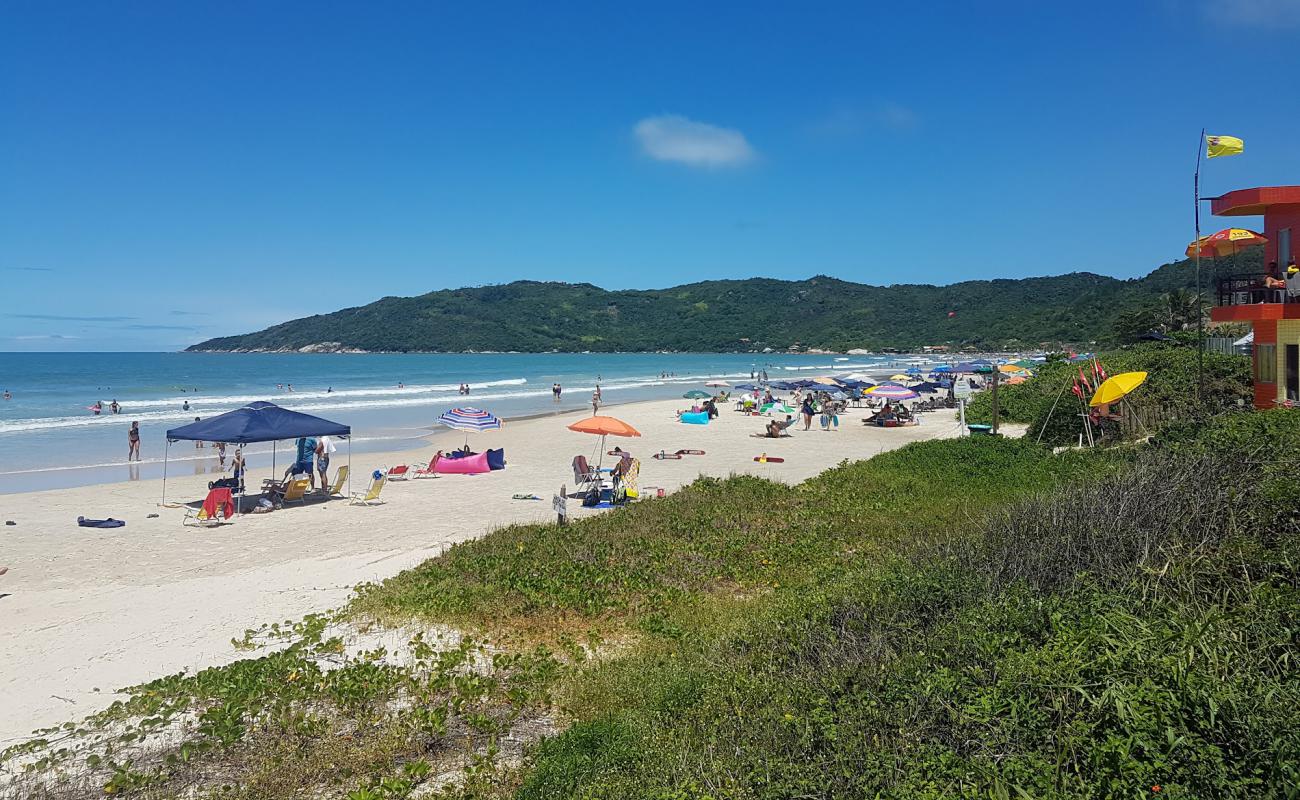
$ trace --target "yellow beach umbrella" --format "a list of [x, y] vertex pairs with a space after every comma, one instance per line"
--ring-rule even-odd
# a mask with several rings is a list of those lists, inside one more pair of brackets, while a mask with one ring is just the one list
[[812, 382], [823, 385], [837, 386], [840, 385], [838, 381], [833, 378], [822, 376], [812, 378]]
[[1011, 377], [1004, 382], [1009, 385], [1016, 385], [1024, 383], [1027, 381], [1027, 378], [1023, 375], [1018, 374]]
[[1023, 374], [1029, 376], [1033, 375], [1030, 371], [1024, 367], [1014, 364], [1004, 364], [999, 367], [1000, 371], [1005, 374]]
[[1269, 240], [1261, 234], [1247, 229], [1228, 228], [1209, 235], [1189, 244], [1185, 252], [1188, 258], [1195, 256], [1199, 247], [1202, 257], [1226, 256], [1230, 254], [1235, 254], [1238, 248], [1266, 244]]
[[891, 376], [889, 380], [894, 381], [907, 381], [916, 380], [913, 376], [905, 374], [900, 373]]
[[1139, 387], [1147, 378], [1148, 373], [1139, 371], [1123, 373], [1111, 377], [1102, 383], [1098, 388], [1090, 402], [1090, 406], [1095, 407], [1116, 402]]

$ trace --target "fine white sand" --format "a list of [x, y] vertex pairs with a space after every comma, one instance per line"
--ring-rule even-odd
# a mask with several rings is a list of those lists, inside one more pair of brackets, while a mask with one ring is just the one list
[[[14, 520], [17, 526], [0, 526], [0, 563], [11, 569], [0, 581], [0, 747], [26, 737], [33, 729], [79, 719], [112, 703], [119, 688], [169, 674], [225, 663], [242, 657], [230, 643], [246, 629], [340, 606], [359, 582], [382, 580], [437, 554], [446, 547], [506, 524], [553, 519], [550, 499], [563, 484], [573, 489], [571, 459], [580, 452], [594, 461], [600, 438], [570, 432], [564, 427], [587, 412], [509, 422], [501, 430], [470, 435], [474, 448], [505, 447], [508, 469], [478, 476], [451, 476], [389, 484], [380, 507], [354, 507], [339, 499], [239, 518], [232, 524], [205, 530], [181, 526], [184, 509], [159, 507], [161, 481], [144, 481], [0, 496], [0, 520]], [[606, 450], [620, 445], [641, 459], [641, 497], [654, 496], [656, 486], [670, 491], [699, 477], [749, 473], [794, 484], [846, 459], [862, 459], [916, 440], [955, 436], [959, 431], [950, 411], [927, 414], [919, 427], [883, 429], [861, 425], [862, 411], [850, 410], [833, 432], [795, 430], [791, 439], [751, 439], [768, 421], [723, 409], [721, 417], [706, 427], [677, 423], [673, 412], [689, 402], [670, 399], [602, 409], [640, 429], [642, 438], [608, 439]], [[436, 448], [452, 449], [465, 441], [462, 433], [441, 432], [422, 451], [354, 456], [352, 490], [362, 492], [372, 469], [428, 459]], [[168, 501], [200, 501], [212, 474], [168, 479]], [[126, 519], [125, 528], [103, 530], [77, 527], [78, 515]], [[659, 462], [649, 455], [686, 448], [705, 450], [707, 455]], [[752, 459], [763, 452], [788, 459], [782, 464], [758, 464]], [[514, 493], [536, 493], [544, 502], [511, 500]], [[570, 500], [571, 515], [597, 514]], [[334, 468], [347, 462], [342, 450], [333, 457]], [[268, 476], [251, 474], [250, 485]]]

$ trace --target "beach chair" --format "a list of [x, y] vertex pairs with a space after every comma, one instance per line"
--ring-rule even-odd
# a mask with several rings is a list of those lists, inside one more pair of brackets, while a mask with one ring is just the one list
[[572, 464], [574, 473], [575, 482], [581, 485], [600, 480], [600, 472], [590, 466], [585, 456], [580, 454], [574, 457]]
[[436, 452], [431, 460], [425, 464], [415, 464], [412, 474], [412, 478], [435, 478], [440, 477], [435, 473], [435, 468], [438, 462], [443, 456], [442, 451], [440, 450]]
[[326, 497], [329, 498], [337, 495], [341, 496], [349, 474], [349, 465], [343, 465], [338, 469], [334, 483], [327, 489]]
[[382, 489], [388, 479], [387, 475], [382, 474], [377, 478], [372, 479], [369, 489], [364, 493], [354, 493], [349, 502], [350, 505], [372, 505], [381, 504], [385, 502], [379, 499]]
[[188, 509], [182, 522], [184, 526], [207, 527], [215, 527], [229, 521], [234, 514], [234, 507], [230, 488], [211, 488], [200, 509]]
[[386, 472], [386, 476], [388, 480], [397, 481], [399, 480], [404, 481], [410, 479], [412, 470], [409, 465], [400, 465], [389, 468]]
[[279, 501], [281, 506], [290, 503], [296, 502], [305, 504], [305, 498], [311, 483], [310, 478], [298, 478], [290, 481], [284, 489]]

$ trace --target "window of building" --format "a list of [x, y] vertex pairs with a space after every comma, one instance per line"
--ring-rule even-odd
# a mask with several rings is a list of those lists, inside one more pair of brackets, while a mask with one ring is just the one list
[[1289, 228], [1285, 228], [1278, 231], [1278, 259], [1279, 268], [1284, 270], [1289, 263], [1293, 260], [1292, 245], [1292, 230]]
[[1276, 344], [1256, 344], [1254, 348], [1255, 356], [1255, 369], [1256, 381], [1262, 383], [1277, 383]]

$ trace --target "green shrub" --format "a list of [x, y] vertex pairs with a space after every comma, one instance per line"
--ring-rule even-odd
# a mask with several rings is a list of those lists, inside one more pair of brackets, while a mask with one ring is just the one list
[[[1196, 348], [1152, 343], [1099, 353], [1099, 359], [1109, 376], [1130, 371], [1147, 371], [1147, 381], [1129, 397], [1134, 409], [1156, 429], [1172, 422], [1203, 418], [1230, 410], [1246, 409], [1254, 400], [1249, 358], [1205, 353], [1203, 366], [1205, 389], [1198, 401], [1197, 356]], [[1051, 446], [1075, 443], [1081, 430], [1080, 413], [1085, 409], [1083, 402], [1071, 392], [1071, 381], [1082, 371], [1086, 378], [1093, 379], [1090, 363], [1076, 363], [1060, 360], [1041, 365], [1033, 378], [1022, 384], [999, 386], [999, 412], [1001, 421], [1029, 424], [1029, 437]], [[969, 422], [991, 422], [991, 393], [986, 391], [974, 396], [966, 411]]]

